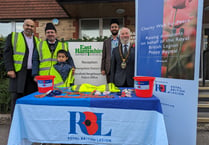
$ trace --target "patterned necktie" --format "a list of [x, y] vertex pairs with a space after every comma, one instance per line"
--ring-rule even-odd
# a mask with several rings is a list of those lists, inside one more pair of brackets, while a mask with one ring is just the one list
[[127, 46], [128, 45], [124, 45], [124, 56], [125, 58], [128, 52], [127, 47]]

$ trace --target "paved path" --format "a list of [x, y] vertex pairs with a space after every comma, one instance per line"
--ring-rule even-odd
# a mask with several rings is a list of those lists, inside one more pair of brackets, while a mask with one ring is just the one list
[[0, 114], [0, 145], [7, 145], [7, 141], [9, 132], [11, 119], [10, 118], [10, 114]]

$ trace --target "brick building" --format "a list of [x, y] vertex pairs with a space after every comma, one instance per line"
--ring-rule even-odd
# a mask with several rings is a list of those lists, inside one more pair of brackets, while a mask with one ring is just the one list
[[31, 18], [35, 20], [36, 28], [35, 35], [42, 39], [45, 39], [44, 29], [47, 22], [54, 22], [58, 32], [58, 39], [65, 39], [63, 40], [76, 39], [85, 37], [89, 37], [110, 36], [109, 28], [109, 24], [111, 18], [117, 18], [120, 20], [121, 26], [126, 26], [130, 28], [132, 32], [135, 32], [135, 0], [88, 0], [88, 2], [84, 0], [34, 0], [0, 0], [1, 3], [0, 8], [0, 36], [7, 36], [10, 32], [15, 31], [17, 32], [22, 31], [22, 25], [25, 18]]
[[[44, 40], [45, 38], [44, 30], [46, 22], [52, 22], [56, 23], [56, 27], [58, 31], [58, 39], [65, 39], [63, 40], [76, 39], [85, 37], [89, 38], [103, 36], [110, 36], [109, 25], [110, 19], [115, 18], [119, 19], [120, 23], [120, 26], [125, 26], [131, 29], [133, 35], [133, 39], [135, 39], [135, 0], [0, 0], [0, 37], [2, 36], [6, 37], [10, 32], [19, 32], [23, 30], [22, 26], [25, 18], [31, 18], [35, 20], [36, 26], [35, 35]], [[209, 0], [204, 0], [202, 36], [202, 45], [201, 56], [202, 58], [203, 51], [209, 48], [208, 46], [209, 38]], [[205, 63], [207, 71], [206, 69], [207, 74], [209, 74], [209, 64]], [[201, 71], [200, 75], [202, 75], [203, 69], [203, 64], [201, 64]], [[206, 57], [207, 61], [208, 62], [209, 58], [209, 53]], [[209, 80], [209, 75], [205, 77]]]

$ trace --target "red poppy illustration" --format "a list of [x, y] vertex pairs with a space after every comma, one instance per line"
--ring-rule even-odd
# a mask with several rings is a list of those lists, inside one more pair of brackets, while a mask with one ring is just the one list
[[98, 130], [97, 117], [94, 113], [90, 112], [82, 112], [84, 113], [86, 118], [85, 119], [83, 123], [86, 127], [88, 134], [91, 135], [95, 134], [97, 131]]
[[196, 45], [196, 41], [197, 13], [198, 0], [165, 0], [164, 3], [163, 27], [163, 37], [162, 35], [163, 41], [162, 59], [161, 76], [164, 77], [170, 78], [189, 79], [194, 79], [194, 57]]
[[190, 13], [196, 8], [197, 4], [197, 1], [187, 0], [167, 0], [166, 4], [165, 2], [164, 13], [164, 24], [168, 25], [169, 27], [173, 27], [178, 28], [182, 26], [183, 24], [188, 23], [195, 17]]
[[171, 0], [173, 8], [178, 9], [182, 9], [186, 7], [187, 7], [192, 0]]

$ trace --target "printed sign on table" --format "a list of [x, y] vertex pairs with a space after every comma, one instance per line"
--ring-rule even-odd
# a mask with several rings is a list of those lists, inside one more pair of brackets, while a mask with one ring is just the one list
[[103, 42], [69, 42], [69, 45], [68, 43], [70, 53], [74, 61], [76, 67], [75, 76], [75, 85], [83, 84], [84, 83], [88, 83], [94, 85], [98, 85], [105, 84], [106, 82], [106, 77], [102, 75], [101, 74], [101, 64], [102, 54]]

